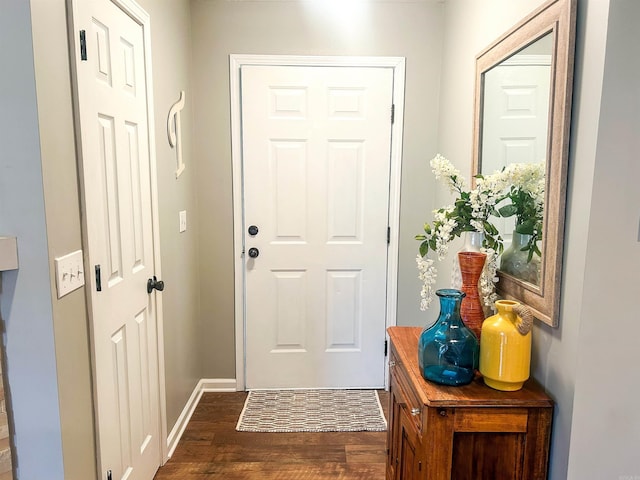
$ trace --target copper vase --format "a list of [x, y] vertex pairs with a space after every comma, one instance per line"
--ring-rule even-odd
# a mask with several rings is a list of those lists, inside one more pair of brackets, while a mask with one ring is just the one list
[[486, 259], [486, 254], [481, 252], [459, 252], [458, 256], [462, 280], [462, 285], [461, 289], [466, 295], [461, 304], [460, 313], [463, 321], [468, 328], [472, 330], [478, 339], [480, 339], [482, 324], [485, 318], [478, 288], [478, 283], [484, 267]]

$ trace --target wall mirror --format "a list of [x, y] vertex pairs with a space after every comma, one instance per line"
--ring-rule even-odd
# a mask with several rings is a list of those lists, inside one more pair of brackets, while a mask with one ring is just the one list
[[[499, 281], [497, 285], [498, 294], [503, 297], [517, 300], [529, 306], [538, 320], [557, 327], [560, 299], [569, 135], [570, 124], [575, 34], [576, 0], [553, 0], [544, 4], [484, 50], [476, 58], [476, 78], [473, 150], [473, 174], [491, 174], [513, 163], [524, 163], [540, 169], [544, 176], [543, 210], [540, 239], [535, 243], [541, 252], [520, 268], [514, 270], [505, 261], [498, 271]], [[505, 241], [505, 249], [527, 239], [514, 232], [514, 221], [510, 218], [499, 219], [498, 226]]]

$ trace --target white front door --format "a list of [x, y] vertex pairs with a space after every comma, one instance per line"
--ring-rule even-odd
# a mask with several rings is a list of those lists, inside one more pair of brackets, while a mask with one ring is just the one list
[[244, 210], [246, 348], [246, 388], [335, 388], [384, 386], [384, 352], [386, 305], [387, 234], [389, 210], [389, 190], [393, 72], [391, 68], [279, 66], [245, 66], [241, 68], [242, 136]]
[[154, 243], [152, 219], [149, 120], [145, 56], [150, 54], [145, 48], [143, 26], [110, 0], [82, 1], [74, 2], [74, 26], [77, 36], [82, 29], [86, 40], [86, 61], [77, 51], [76, 65], [85, 233], [86, 265], [91, 269], [88, 283], [91, 320], [91, 330], [98, 448], [99, 478], [151, 480], [161, 462], [159, 370], [156, 292], [147, 293], [147, 282], [159, 271], [154, 261]]

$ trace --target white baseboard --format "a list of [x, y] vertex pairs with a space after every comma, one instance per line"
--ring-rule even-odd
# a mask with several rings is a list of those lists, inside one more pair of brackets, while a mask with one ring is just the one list
[[171, 457], [189, 422], [204, 392], [236, 392], [236, 379], [200, 379], [183, 409], [174, 426], [168, 436], [167, 440], [168, 452], [167, 459]]
[[199, 383], [203, 392], [233, 392], [237, 391], [237, 384], [235, 379], [201, 379]]

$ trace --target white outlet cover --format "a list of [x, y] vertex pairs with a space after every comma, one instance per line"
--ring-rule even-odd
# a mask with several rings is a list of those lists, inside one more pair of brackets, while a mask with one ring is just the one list
[[56, 282], [58, 298], [62, 297], [84, 285], [85, 280], [82, 249], [63, 256], [55, 258]]

